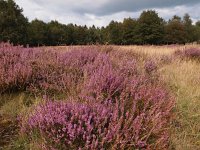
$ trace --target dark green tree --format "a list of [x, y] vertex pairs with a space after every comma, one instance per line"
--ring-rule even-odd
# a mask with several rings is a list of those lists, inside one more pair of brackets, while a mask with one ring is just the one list
[[139, 39], [141, 42], [141, 44], [159, 44], [163, 41], [164, 33], [164, 22], [162, 18], [160, 18], [156, 12], [152, 10], [147, 10], [149, 11], [143, 11], [138, 20], [138, 25], [137, 34], [139, 35]]
[[98, 28], [97, 29], [94, 25], [88, 29], [87, 34], [87, 39], [86, 40], [88, 44], [95, 44], [100, 43], [100, 41], [101, 37], [100, 32]]
[[27, 33], [28, 19], [24, 17], [23, 13], [22, 15], [23, 10], [12, 0], [6, 0], [8, 1], [0, 0], [0, 41], [9, 41], [15, 44], [26, 44], [28, 39], [27, 38]]
[[47, 24], [48, 34], [48, 45], [54, 45], [52, 46], [58, 45], [62, 45], [66, 44], [66, 36], [65, 32], [66, 34], [65, 30], [66, 25], [61, 24], [57, 21], [51, 21], [51, 22]]
[[108, 43], [113, 44], [119, 45], [123, 43], [122, 40], [122, 30], [123, 32], [122, 27], [122, 23], [117, 22], [113, 21], [111, 21], [109, 25], [107, 27], [107, 31], [108, 41], [109, 39]]
[[186, 13], [183, 18], [183, 22], [186, 34], [185, 37], [187, 43], [193, 42], [195, 39], [195, 28], [192, 24], [192, 21], [189, 15], [189, 14]]
[[47, 30], [47, 24], [42, 21], [41, 21], [37, 19], [34, 20], [30, 22], [32, 23], [29, 23], [28, 31], [29, 43], [32, 46], [37, 46], [46, 45], [48, 44], [47, 33], [48, 35]]
[[87, 26], [79, 26], [75, 25], [74, 30], [74, 36], [73, 34], [74, 38], [74, 44], [79, 45], [83, 45], [87, 44], [88, 30]]
[[166, 24], [165, 29], [165, 42], [168, 44], [185, 44], [187, 40], [186, 39], [186, 33], [184, 25], [181, 19], [177, 16], [173, 16], [173, 18]]
[[122, 25], [123, 27], [123, 34], [122, 32], [123, 36], [122, 34], [123, 38], [122, 36], [123, 42], [123, 44], [128, 45], [132, 44], [136, 44], [137, 43], [136, 40], [137, 42], [137, 37], [136, 33], [137, 29], [137, 21], [131, 18], [127, 18], [125, 19], [124, 20]]
[[73, 24], [68, 24], [65, 28], [65, 43], [68, 45], [74, 45], [75, 43], [75, 35], [74, 31], [75, 33], [75, 28]]
[[106, 27], [101, 27], [100, 32], [101, 37], [100, 35], [101, 39], [102, 40], [100, 40], [102, 44], [109, 44], [109, 35], [108, 28]]
[[195, 34], [196, 32], [195, 36], [195, 40], [199, 43], [200, 43], [200, 21], [197, 21], [195, 25]]

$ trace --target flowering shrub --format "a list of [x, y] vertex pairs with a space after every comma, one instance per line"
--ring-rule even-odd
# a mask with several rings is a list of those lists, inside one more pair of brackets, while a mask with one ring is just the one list
[[170, 116], [173, 103], [172, 99], [168, 95], [165, 90], [159, 88], [145, 87], [141, 86], [138, 90], [135, 86], [130, 89], [130, 96], [124, 92], [118, 100], [114, 103], [108, 100], [107, 103], [101, 104], [97, 102], [85, 104], [65, 102], [51, 101], [38, 105], [31, 114], [29, 114], [28, 118], [25, 122], [22, 127], [23, 132], [27, 133], [31, 137], [37, 132], [45, 141], [46, 147], [57, 149], [67, 149], [65, 148], [74, 149], [127, 149], [151, 149], [166, 148], [168, 141], [168, 134], [166, 128]]
[[[38, 130], [39, 134], [46, 140], [48, 146], [59, 149], [64, 149], [69, 146], [72, 149], [102, 149], [100, 148], [109, 149], [138, 149], [151, 149], [166, 148], [168, 141], [168, 132], [166, 128], [171, 114], [171, 110], [173, 106], [173, 100], [167, 92], [167, 91], [155, 83], [150, 82], [149, 79], [144, 76], [136, 74], [134, 75], [126, 74], [124, 68], [121, 70], [116, 68], [107, 60], [104, 65], [104, 61], [97, 67], [93, 66], [93, 73], [88, 73], [88, 77], [86, 79], [80, 94], [80, 96], [87, 104], [73, 104], [65, 102], [52, 102], [40, 105], [35, 109], [33, 115], [30, 115], [29, 119], [26, 124], [28, 129], [27, 132]], [[73, 125], [73, 121], [65, 119], [67, 115], [72, 116], [78, 113], [81, 116], [90, 115], [86, 112], [80, 109], [90, 108], [88, 110], [95, 112], [93, 117], [97, 117], [99, 119], [93, 119], [93, 124], [92, 129], [93, 137], [90, 133], [86, 134], [91, 136], [88, 141], [83, 139], [84, 135], [78, 132], [74, 129], [68, 129], [70, 132], [75, 130], [73, 133], [76, 138], [71, 141], [70, 140], [68, 133], [61, 131], [66, 125], [68, 120]], [[87, 129], [85, 123], [79, 124], [74, 126], [82, 126], [82, 129], [85, 134]], [[102, 120], [106, 119], [108, 121], [106, 125], [98, 122]], [[62, 118], [63, 122], [58, 123], [57, 118]], [[78, 117], [77, 122], [82, 121], [81, 117]], [[94, 132], [100, 128], [102, 132]], [[49, 128], [48, 121], [52, 122]], [[47, 115], [51, 118], [44, 119]], [[65, 142], [63, 141], [69, 141], [71, 145]], [[98, 63], [100, 59], [96, 59]], [[64, 113], [60, 114], [64, 109]], [[52, 138], [52, 142], [48, 140]], [[105, 123], [105, 120], [100, 122]], [[103, 56], [104, 59], [108, 57]], [[67, 113], [69, 110], [71, 114]], [[97, 127], [93, 125], [100, 125]], [[50, 131], [54, 133], [47, 133]], [[103, 110], [99, 110], [100, 107]], [[98, 114], [98, 112], [103, 114]]]
[[155, 62], [151, 60], [149, 60], [145, 62], [145, 66], [143, 67], [145, 67], [145, 71], [149, 74], [151, 74], [151, 73], [156, 71], [157, 70], [157, 66]]
[[175, 51], [175, 55], [180, 57], [183, 58], [187, 58], [191, 59], [200, 60], [200, 49], [196, 48], [189, 48], [191, 49], [187, 49], [182, 51], [179, 51], [181, 50]]
[[56, 146], [53, 148], [67, 149], [65, 148], [72, 149], [86, 148], [89, 149], [99, 149], [103, 147], [110, 147], [113, 141], [113, 136], [116, 134], [110, 129], [109, 125], [111, 121], [112, 114], [111, 111], [104, 106], [98, 105], [88, 106], [90, 105], [81, 104], [58, 102], [47, 102], [47, 103], [39, 105], [35, 110], [33, 114], [31, 114], [28, 120], [28, 128], [25, 130], [30, 134], [35, 129], [39, 131], [49, 145], [50, 146]]
[[[55, 53], [52, 58], [50, 58], [50, 61], [46, 61], [49, 59], [48, 57], [47, 60], [42, 60], [41, 62], [37, 62], [37, 66], [35, 66], [35, 73], [33, 76], [34, 81], [31, 85], [29, 89], [31, 92], [38, 93], [44, 90], [43, 94], [47, 94], [49, 95], [57, 93], [64, 93], [68, 95], [73, 94], [71, 93], [76, 93], [79, 84], [81, 84], [83, 79], [84, 79], [84, 66], [89, 64], [93, 62], [95, 58], [98, 54], [96, 50], [92, 51], [89, 49], [84, 51], [78, 50], [71, 51], [63, 53], [57, 53], [53, 51]], [[47, 53], [51, 53], [51, 50], [50, 52]]]
[[29, 136], [29, 140], [34, 140], [35, 134], [43, 140], [46, 149], [142, 149], [165, 149], [168, 145], [168, 127], [174, 104], [174, 100], [160, 83], [159, 80], [152, 80], [157, 69], [157, 65], [153, 61], [146, 61], [144, 66], [140, 65], [137, 59], [127, 53], [120, 52], [113, 49], [109, 50], [94, 49], [90, 48], [84, 49], [76, 49], [64, 52], [58, 52], [54, 50], [45, 50], [41, 48], [32, 49], [0, 44], [0, 92], [22, 90], [30, 92], [34, 94], [59, 95], [65, 94], [67, 98], [62, 101], [55, 101], [44, 99], [47, 101], [36, 106], [32, 109], [31, 113], [21, 117], [21, 131]]
[[85, 50], [77, 50], [60, 53], [53, 50], [45, 50], [41, 48], [37, 49], [25, 48], [18, 46], [19, 47], [14, 47], [8, 44], [1, 44], [0, 47], [0, 93], [8, 91], [12, 91], [25, 90], [37, 94], [45, 94], [49, 95], [54, 94], [61, 92], [69, 95], [70, 91], [76, 91], [77, 84], [80, 83], [84, 76], [84, 71], [83, 66], [93, 62], [95, 58], [96, 58], [98, 54], [97, 50], [93, 50], [89, 49]]
[[199, 59], [200, 61], [200, 49], [194, 48], [190, 48], [192, 49], [188, 49], [184, 51], [186, 57], [194, 59]]
[[26, 88], [26, 87], [29, 82], [31, 78], [32, 73], [32, 69], [31, 66], [29, 66], [27, 61], [31, 56], [30, 57], [32, 49], [28, 50], [25, 50], [21, 47], [20, 46], [16, 47], [14, 47], [8, 44], [0, 44], [0, 93], [9, 90], [22, 89]]

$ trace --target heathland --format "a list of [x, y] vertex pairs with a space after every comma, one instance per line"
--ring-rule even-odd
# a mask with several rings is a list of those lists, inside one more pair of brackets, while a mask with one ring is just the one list
[[82, 46], [26, 48], [18, 46], [16, 47], [5, 43], [0, 45], [0, 147], [3, 149], [61, 149], [155, 149], [198, 150], [200, 146], [200, 60], [200, 45], [194, 45], [144, 46]]

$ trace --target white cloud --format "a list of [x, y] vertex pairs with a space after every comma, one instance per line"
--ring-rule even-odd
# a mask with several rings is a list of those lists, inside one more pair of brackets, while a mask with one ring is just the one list
[[[150, 8], [154, 8], [159, 14], [159, 15], [165, 19], [168, 19], [175, 15], [183, 16], [185, 13], [189, 13], [194, 21], [196, 21], [199, 19], [200, 9], [200, 3], [193, 4], [187, 4], [185, 0], [181, 1], [185, 1], [185, 5], [176, 5], [164, 6], [166, 5], [161, 6], [161, 2], [153, 7], [153, 5], [148, 2], [145, 6], [142, 2], [148, 1], [144, 0], [139, 1], [133, 0], [140, 9], [134, 8], [130, 11], [129, 5], [133, 3], [128, 0], [123, 0], [125, 1], [119, 0], [96, 0], [91, 2], [91, 0], [82, 0], [78, 1], [74, 0], [55, 0], [57, 1], [51, 0], [15, 0], [18, 5], [23, 8], [25, 17], [26, 16], [31, 20], [37, 18], [43, 20], [47, 22], [51, 20], [56, 20], [62, 23], [66, 24], [70, 23], [74, 23], [82, 25], [87, 25], [92, 26], [93, 24], [97, 26], [104, 26], [108, 24], [112, 20], [121, 21], [125, 18], [130, 17], [134, 18], [138, 18], [142, 10]], [[123, 2], [124, 2], [122, 7], [123, 9], [117, 7]], [[116, 6], [116, 8], [111, 8], [111, 2], [113, 5], [113, 7]], [[152, 2], [156, 2], [158, 0], [152, 0]], [[169, 1], [174, 2], [171, 0], [164, 0]], [[197, 0], [192, 0], [195, 1]]]

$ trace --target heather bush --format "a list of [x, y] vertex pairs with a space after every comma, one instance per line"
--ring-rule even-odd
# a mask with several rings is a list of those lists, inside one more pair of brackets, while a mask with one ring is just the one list
[[[173, 99], [164, 88], [155, 82], [151, 82], [149, 77], [146, 76], [137, 72], [137, 66], [134, 60], [132, 63], [128, 62], [124, 66], [125, 62], [120, 62], [118, 67], [117, 65], [112, 63], [107, 54], [99, 54], [92, 64], [88, 64], [84, 68], [87, 74], [85, 78], [83, 86], [79, 96], [82, 100], [83, 104], [78, 103], [60, 102], [48, 102], [45, 104], [39, 105], [28, 118], [28, 121], [25, 121], [25, 131], [29, 133], [36, 130], [39, 134], [47, 143], [46, 147], [51, 146], [52, 148], [63, 149], [67, 147], [74, 149], [82, 148], [83, 149], [143, 149], [156, 149], [167, 148], [168, 140], [168, 132], [167, 128], [171, 114], [171, 110], [173, 106]], [[85, 116], [90, 115], [84, 111], [85, 107], [91, 111], [95, 112], [93, 118], [98, 117], [91, 122], [92, 127], [91, 132], [86, 134], [90, 137], [88, 140], [84, 139], [87, 129], [85, 123], [74, 123], [73, 121], [66, 119], [66, 116], [72, 116], [77, 114]], [[67, 131], [72, 132], [76, 138], [71, 141], [69, 133], [61, 130], [70, 122], [72, 127], [75, 124], [75, 129], [70, 127]], [[105, 119], [108, 121], [105, 126], [97, 121]], [[82, 121], [81, 116], [75, 119], [78, 122]], [[82, 132], [78, 132], [78, 128], [82, 126]], [[99, 129], [102, 132], [95, 132]], [[61, 122], [57, 122], [58, 118]], [[79, 101], [75, 99], [72, 101]], [[98, 113], [104, 114], [102, 116]], [[101, 110], [98, 108], [104, 108]], [[105, 115], [104, 112], [108, 112]], [[105, 121], [100, 122], [105, 123]]]
[[[112, 65], [108, 65], [101, 68], [101, 67], [96, 71], [86, 83], [83, 91], [87, 102], [91, 103], [95, 103], [99, 102], [102, 104], [106, 104], [110, 102], [114, 105], [114, 109], [119, 116], [116, 122], [121, 122], [120, 126], [120, 130], [115, 132], [120, 134], [119, 138], [122, 143], [114, 142], [113, 147], [120, 149], [129, 148], [143, 148], [147, 149], [152, 148], [167, 148], [168, 138], [167, 129], [163, 129], [164, 125], [166, 128], [171, 114], [171, 110], [173, 106], [173, 99], [167, 92], [164, 88], [154, 81], [152, 82], [151, 78], [148, 76], [140, 74], [136, 71], [135, 74], [127, 74], [128, 70], [124, 71], [124, 67], [121, 71], [118, 67], [116, 70]], [[142, 124], [139, 127], [135, 126], [135, 122], [136, 120]], [[136, 136], [135, 134], [136, 130], [138, 132]], [[139, 116], [139, 120], [135, 119]], [[129, 142], [129, 138], [131, 139]], [[136, 147], [139, 145], [140, 147]]]
[[175, 51], [175, 56], [177, 56], [183, 59], [187, 58], [185, 59], [191, 59], [198, 60], [199, 62], [200, 58], [200, 49], [196, 48], [189, 48], [191, 49], [186, 49], [182, 51], [178, 50], [179, 51]]
[[200, 60], [200, 49], [194, 48], [190, 48], [192, 49], [188, 49], [184, 51], [186, 57], [193, 59], [197, 59]]
[[1, 93], [8, 90], [25, 89], [31, 78], [32, 72], [32, 70], [31, 66], [29, 66], [27, 61], [30, 57], [32, 49], [25, 49], [19, 46], [18, 47], [14, 47], [8, 44], [0, 44], [0, 93]]
[[157, 69], [157, 64], [152, 60], [146, 61], [143, 66], [135, 56], [128, 53], [113, 49], [102, 49], [98, 47], [94, 50], [92, 47], [82, 48], [77, 48], [72, 50], [59, 52], [54, 50], [46, 50], [42, 48], [30, 48], [14, 47], [8, 44], [0, 44], [0, 92], [15, 91], [21, 90], [39, 95], [46, 95], [50, 97], [55, 95], [59, 96], [64, 95], [63, 101], [54, 100], [47, 100], [31, 108], [31, 114], [21, 115], [21, 131], [27, 135], [30, 141], [34, 139], [35, 135], [43, 141], [43, 146], [47, 149], [158, 149], [167, 148], [168, 144], [168, 127], [172, 113], [171, 111], [174, 105], [173, 99], [161, 84], [158, 76], [155, 81], [151, 79], [155, 77]]
[[44, 141], [46, 145], [45, 147], [57, 149], [103, 149], [156, 149], [167, 148], [168, 140], [168, 130], [166, 129], [170, 117], [173, 104], [173, 100], [171, 99], [166, 91], [159, 87], [155, 87], [140, 85], [138, 89], [137, 87], [140, 81], [132, 81], [131, 85], [135, 85], [134, 87], [130, 86], [130, 90], [123, 91], [119, 99], [115, 103], [109, 100], [105, 103], [101, 104], [96, 101], [84, 104], [67, 102], [48, 101], [37, 106], [28, 117], [28, 120], [24, 120], [22, 127], [23, 133], [27, 133], [31, 139], [36, 132]]
[[94, 70], [93, 74], [90, 76], [88, 80], [85, 80], [84, 89], [83, 91], [82, 89], [83, 94], [87, 94], [85, 95], [90, 97], [87, 98], [95, 101], [100, 100], [104, 100], [112, 98], [113, 100], [118, 95], [123, 88], [123, 84], [124, 80], [122, 75], [121, 77], [116, 71], [112, 70], [112, 68], [109, 68], [109, 64], [108, 66], [101, 66], [96, 70]]
[[156, 63], [154, 62], [156, 61], [151, 60], [147, 60], [149, 61], [146, 61], [144, 66], [145, 68], [146, 73], [150, 74], [154, 72], [156, 72], [157, 68], [158, 68]]
[[14, 91], [24, 90], [36, 94], [40, 94], [40, 95], [44, 94], [51, 95], [59, 94], [61, 92], [69, 95], [77, 90], [78, 85], [84, 77], [84, 65], [92, 63], [98, 54], [97, 50], [93, 50], [89, 49], [83, 50], [78, 49], [76, 50], [60, 53], [53, 50], [45, 50], [41, 48], [36, 49], [25, 48], [18, 46], [19, 47], [14, 47], [8, 44], [1, 44], [0, 49], [0, 93], [10, 91], [16, 92]]
[[113, 137], [115, 134], [114, 129], [110, 129], [110, 124], [113, 113], [106, 107], [102, 105], [94, 105], [90, 106], [85, 104], [72, 103], [56, 102], [51, 102], [51, 101], [44, 104], [39, 105], [32, 114], [28, 117], [28, 126], [22, 129], [30, 135], [34, 132], [39, 132], [45, 139], [47, 144], [55, 148], [64, 149], [68, 148], [69, 149], [78, 149], [82, 148], [87, 149], [95, 149], [106, 148], [110, 147], [113, 142]]
[[75, 51], [71, 51], [63, 53], [57, 53], [53, 55], [54, 57], [50, 59], [50, 61], [49, 62], [45, 60], [40, 63], [36, 62], [38, 63], [36, 67], [34, 77], [33, 75], [34, 83], [33, 81], [30, 87], [30, 90], [35, 93], [41, 93], [46, 94], [50, 95], [55, 94], [64, 93], [67, 95], [74, 93], [76, 94], [76, 91], [78, 91], [79, 86], [82, 82], [84, 78], [84, 66], [93, 62], [95, 58], [98, 54], [97, 51], [85, 50], [86, 51], [77, 50], [73, 50]]

